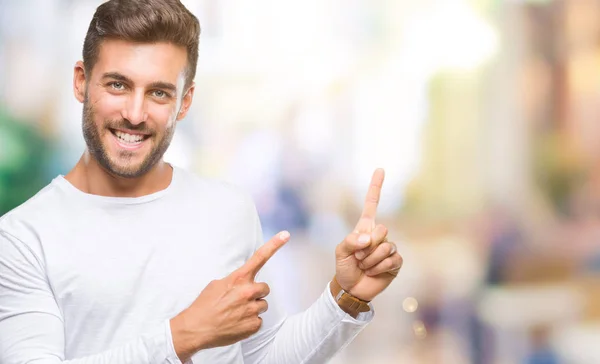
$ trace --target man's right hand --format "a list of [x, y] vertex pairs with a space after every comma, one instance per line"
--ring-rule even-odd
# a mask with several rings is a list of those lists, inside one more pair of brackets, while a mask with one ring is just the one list
[[230, 345], [248, 337], [257, 332], [263, 323], [259, 315], [267, 310], [267, 303], [264, 299], [271, 291], [266, 283], [258, 283], [254, 281], [257, 274], [264, 265], [289, 239], [289, 233], [285, 231], [275, 236], [257, 250], [253, 256], [241, 267], [223, 279], [211, 281], [190, 306], [172, 319], [170, 323], [175, 351], [182, 362], [186, 361], [199, 350], [215, 347]]

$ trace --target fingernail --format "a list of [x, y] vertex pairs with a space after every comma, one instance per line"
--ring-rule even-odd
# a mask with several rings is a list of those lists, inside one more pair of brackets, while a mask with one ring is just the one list
[[370, 235], [366, 234], [361, 234], [358, 239], [359, 246], [360, 245], [367, 245], [370, 241]]
[[290, 233], [287, 231], [283, 231], [278, 234], [280, 235], [278, 235], [281, 240], [285, 240], [289, 238], [290, 237]]
[[365, 258], [365, 252], [363, 251], [359, 251], [355, 253], [355, 257], [359, 260], [361, 260]]

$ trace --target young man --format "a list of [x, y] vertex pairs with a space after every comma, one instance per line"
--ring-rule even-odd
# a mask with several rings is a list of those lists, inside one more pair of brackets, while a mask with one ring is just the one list
[[357, 227], [336, 248], [336, 274], [319, 299], [305, 311], [287, 318], [273, 303], [267, 307], [268, 285], [254, 280], [261, 267], [290, 237], [284, 231], [262, 245], [259, 221], [253, 203], [246, 195], [223, 183], [199, 178], [162, 161], [178, 121], [185, 117], [193, 98], [200, 28], [197, 20], [178, 0], [112, 0], [100, 5], [92, 19], [83, 47], [83, 60], [74, 67], [74, 94], [83, 105], [83, 134], [88, 148], [69, 174], [57, 177], [37, 195], [0, 219], [0, 360], [1, 364], [50, 363], [96, 364], [187, 363], [324, 363], [355, 337], [374, 315], [369, 302], [393, 281], [402, 263], [393, 243], [386, 241], [386, 227], [373, 223], [384, 171], [376, 171]]

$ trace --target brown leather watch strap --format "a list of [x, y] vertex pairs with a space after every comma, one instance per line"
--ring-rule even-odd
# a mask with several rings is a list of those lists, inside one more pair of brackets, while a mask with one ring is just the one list
[[368, 304], [369, 302], [360, 299], [354, 296], [343, 290], [343, 289], [337, 280], [335, 276], [334, 276], [330, 284], [330, 289], [334, 299], [343, 311], [347, 313], [354, 318], [357, 318], [360, 312], [366, 312], [370, 311], [370, 307]]

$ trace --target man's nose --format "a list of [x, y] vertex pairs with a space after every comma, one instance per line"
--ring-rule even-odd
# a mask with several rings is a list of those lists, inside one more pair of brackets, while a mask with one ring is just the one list
[[122, 117], [127, 120], [133, 125], [137, 125], [146, 121], [147, 121], [148, 116], [146, 108], [146, 101], [144, 93], [141, 91], [132, 93], [126, 102], [122, 111]]

